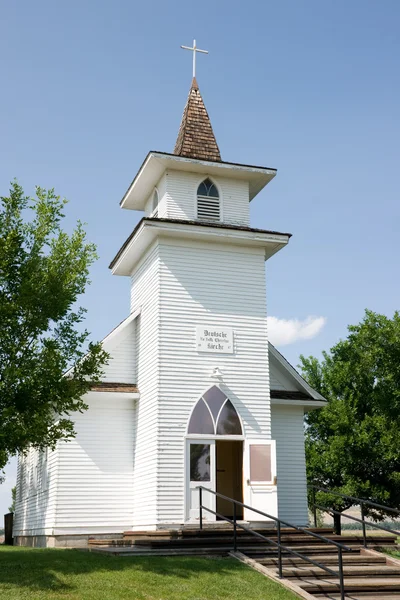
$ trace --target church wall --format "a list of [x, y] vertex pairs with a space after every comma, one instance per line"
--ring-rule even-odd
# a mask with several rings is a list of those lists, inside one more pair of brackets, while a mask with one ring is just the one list
[[147, 252], [144, 259], [140, 262], [132, 276], [131, 299], [131, 312], [141, 307], [141, 313], [137, 320], [137, 342], [136, 346], [137, 366], [137, 383], [140, 394], [134, 426], [134, 453], [135, 459], [133, 485], [133, 500], [134, 522], [138, 527], [151, 526], [156, 523], [157, 454], [157, 434], [159, 375], [158, 355], [159, 349], [159, 252], [157, 244]]
[[[166, 185], [167, 191], [166, 197], [167, 205], [167, 214], [162, 214], [168, 218], [193, 220], [197, 218], [196, 210], [197, 190], [200, 183], [207, 176], [196, 173], [168, 170], [166, 174], [167, 181]], [[246, 182], [230, 178], [212, 176], [212, 179], [218, 188], [222, 202], [222, 222], [227, 223], [245, 226], [249, 226], [250, 219], [248, 182]]]
[[67, 442], [59, 442], [58, 447], [57, 510], [54, 535], [66, 534], [119, 532], [130, 527], [133, 521], [133, 426], [135, 415], [135, 400], [127, 398], [121, 399], [105, 392], [91, 392], [84, 398], [90, 409], [82, 413], [74, 413], [73, 418], [77, 434], [75, 438]]
[[277, 471], [278, 493], [278, 517], [284, 520], [300, 525], [308, 525], [307, 491], [304, 437], [304, 416], [302, 407], [272, 405], [272, 437], [276, 440], [277, 448]]
[[57, 451], [46, 450], [42, 452], [31, 448], [26, 455], [20, 455], [18, 459], [16, 489], [17, 487], [16, 505], [14, 517], [14, 532], [15, 542], [18, 546], [18, 537], [23, 536], [44, 535], [51, 532], [54, 527], [57, 485], [58, 457]]
[[107, 352], [111, 355], [108, 364], [103, 368], [104, 374], [101, 381], [109, 382], [130, 383], [136, 383], [136, 379], [137, 375], [136, 370], [136, 324], [133, 320], [118, 335], [117, 341], [112, 345], [106, 347]]
[[[160, 244], [161, 272], [160, 366], [159, 453], [158, 520], [162, 523], [183, 521], [184, 513], [184, 438], [191, 409], [202, 393], [216, 381], [209, 376], [217, 365], [223, 374], [223, 388], [231, 399], [242, 419], [246, 436], [255, 439], [270, 439], [270, 412], [268, 376], [268, 347], [266, 325], [265, 269], [263, 250], [232, 247], [225, 245], [186, 243], [162, 240]], [[233, 327], [235, 339], [235, 355], [222, 355], [196, 352], [195, 327], [202, 324]]]

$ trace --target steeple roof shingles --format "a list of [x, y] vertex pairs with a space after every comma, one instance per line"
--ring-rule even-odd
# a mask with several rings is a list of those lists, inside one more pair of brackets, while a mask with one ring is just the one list
[[214, 161], [221, 161], [221, 157], [218, 145], [216, 141], [209, 117], [199, 90], [197, 82], [195, 78], [193, 78], [192, 84], [184, 111], [176, 143], [173, 154], [184, 157]]

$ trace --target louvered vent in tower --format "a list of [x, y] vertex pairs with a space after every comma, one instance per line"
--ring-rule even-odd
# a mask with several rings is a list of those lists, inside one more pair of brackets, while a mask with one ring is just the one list
[[204, 221], [220, 221], [220, 200], [217, 188], [209, 178], [208, 178], [199, 185], [197, 193], [197, 219]]

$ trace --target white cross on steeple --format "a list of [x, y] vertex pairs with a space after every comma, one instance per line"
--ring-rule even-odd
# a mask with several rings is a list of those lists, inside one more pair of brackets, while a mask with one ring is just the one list
[[186, 49], [192, 51], [193, 51], [193, 78], [197, 77], [196, 76], [196, 53], [198, 52], [208, 54], [208, 51], [204, 50], [198, 49], [196, 45], [196, 40], [193, 40], [193, 47], [181, 46], [182, 49]]

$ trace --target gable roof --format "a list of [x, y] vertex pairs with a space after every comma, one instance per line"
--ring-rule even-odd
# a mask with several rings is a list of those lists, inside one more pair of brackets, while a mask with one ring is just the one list
[[283, 385], [278, 387], [271, 387], [270, 394], [271, 400], [285, 401], [289, 404], [287, 401], [294, 401], [299, 404], [316, 408], [321, 407], [327, 404], [327, 400], [317, 391], [309, 385], [306, 381], [279, 351], [269, 342], [270, 368], [271, 376], [273, 371], [273, 365], [274, 359], [284, 377], [282, 377], [291, 383], [289, 389]]
[[193, 77], [192, 84], [184, 111], [174, 151], [175, 155], [185, 157], [215, 161], [221, 161], [221, 156], [206, 108], [202, 99], [196, 79]]

